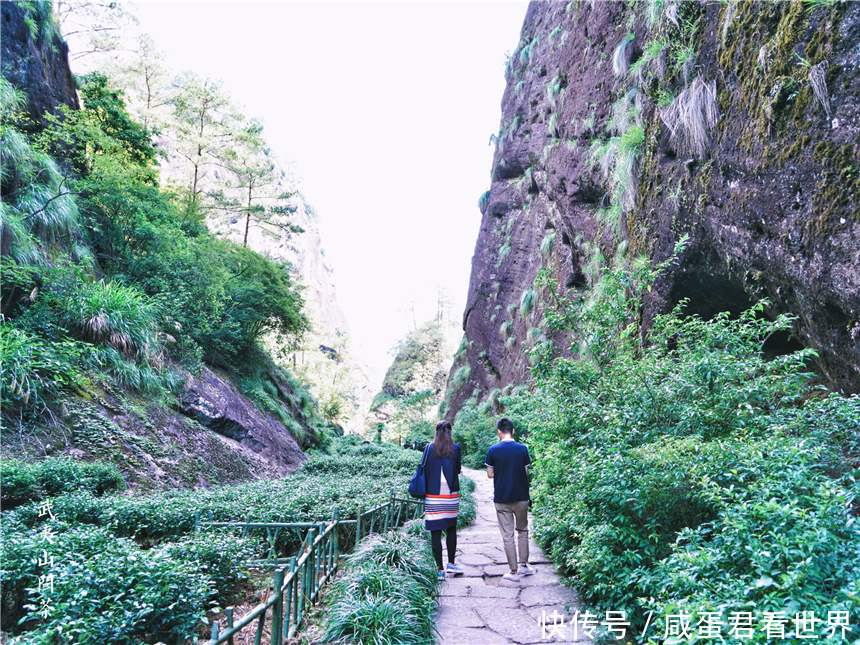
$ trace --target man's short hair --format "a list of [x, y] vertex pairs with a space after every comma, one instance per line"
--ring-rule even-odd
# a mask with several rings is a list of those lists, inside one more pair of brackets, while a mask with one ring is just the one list
[[501, 418], [497, 423], [497, 429], [504, 434], [511, 434], [513, 431], [513, 424], [511, 420], [507, 418]]

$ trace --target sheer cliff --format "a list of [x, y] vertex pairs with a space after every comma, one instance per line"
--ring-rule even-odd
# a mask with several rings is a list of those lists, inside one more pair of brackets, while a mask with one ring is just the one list
[[653, 316], [688, 298], [687, 313], [709, 317], [720, 311], [737, 312], [764, 298], [769, 316], [788, 311], [798, 316], [794, 338], [772, 339], [767, 350], [779, 352], [801, 343], [818, 350], [818, 368], [833, 390], [860, 391], [860, 159], [858, 155], [860, 124], [860, 4], [839, 2], [729, 3], [665, 2], [532, 2], [527, 11], [518, 46], [509, 60], [490, 189], [480, 200], [482, 221], [473, 259], [469, 294], [463, 322], [468, 344], [451, 371], [449, 417], [471, 396], [524, 381], [530, 368], [524, 350], [547, 330], [541, 327], [542, 293], [533, 286], [540, 267], [550, 267], [569, 289], [592, 289], [599, 264], [642, 255], [658, 263], [668, 257], [680, 236], [690, 234], [690, 244], [648, 297], [642, 313], [646, 328]]
[[78, 99], [73, 75], [68, 64], [68, 46], [60, 35], [46, 8], [38, 3], [27, 3], [3, 2], [0, 6], [3, 36], [0, 51], [3, 76], [26, 93], [28, 111], [31, 122], [30, 127], [35, 129], [44, 125], [44, 113], [55, 113], [58, 105], [64, 104], [73, 109], [78, 107]]

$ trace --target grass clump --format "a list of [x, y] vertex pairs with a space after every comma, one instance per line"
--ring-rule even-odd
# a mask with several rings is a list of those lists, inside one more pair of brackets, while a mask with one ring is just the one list
[[673, 145], [684, 148], [700, 159], [705, 159], [711, 142], [711, 133], [719, 118], [719, 109], [715, 82], [706, 82], [700, 75], [690, 85], [677, 95], [669, 106], [661, 111], [661, 117], [671, 131]]
[[468, 364], [461, 367], [455, 372], [452, 382], [454, 389], [459, 389], [463, 387], [471, 376], [471, 370]]
[[551, 255], [556, 237], [555, 233], [548, 233], [542, 240], [540, 246], [540, 252], [542, 257], [547, 258]]
[[613, 66], [613, 72], [617, 78], [621, 78], [625, 77], [628, 71], [633, 52], [635, 36], [631, 33], [626, 36], [614, 49], [612, 58]]
[[335, 583], [330, 599], [324, 627], [323, 641], [329, 643], [362, 643], [366, 645], [401, 644], [425, 644], [434, 642], [435, 624], [433, 618], [435, 606], [434, 596], [438, 582], [436, 568], [429, 542], [419, 520], [413, 520], [400, 530], [372, 536], [362, 542], [348, 559], [345, 574]]

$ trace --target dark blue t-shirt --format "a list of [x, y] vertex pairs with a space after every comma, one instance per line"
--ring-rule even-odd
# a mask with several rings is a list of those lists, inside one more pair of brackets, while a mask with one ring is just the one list
[[531, 463], [527, 447], [515, 441], [504, 441], [491, 446], [487, 454], [486, 465], [494, 469], [494, 503], [508, 503], [529, 500], [529, 484], [525, 467]]

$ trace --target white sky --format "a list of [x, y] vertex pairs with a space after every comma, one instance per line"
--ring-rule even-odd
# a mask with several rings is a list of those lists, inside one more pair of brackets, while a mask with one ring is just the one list
[[489, 186], [492, 149], [487, 142], [499, 126], [505, 55], [516, 48], [527, 2], [422, 3], [166, 2], [136, 2], [141, 31], [151, 34], [173, 68], [221, 78], [247, 116], [262, 118], [272, 147], [283, 161], [294, 161], [306, 196], [319, 214], [325, 255], [334, 268], [338, 297], [350, 325], [354, 349], [381, 375], [392, 359], [388, 351], [411, 327], [410, 303], [414, 300], [418, 324], [434, 316], [439, 284], [455, 302], [453, 318], [460, 321], [468, 288], [471, 258], [481, 220], [476, 201]]

